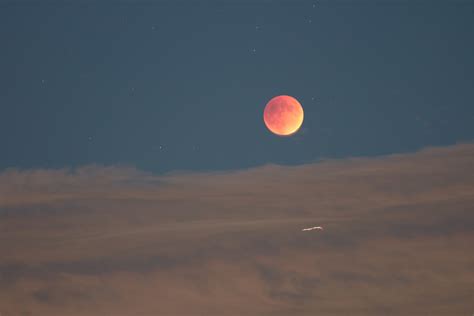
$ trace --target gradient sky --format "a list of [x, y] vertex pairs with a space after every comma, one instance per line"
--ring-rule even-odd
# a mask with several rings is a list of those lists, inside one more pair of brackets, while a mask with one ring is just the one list
[[[464, 316], [474, 314], [474, 1], [379, 1], [161, 0], [21, 0], [0, 0], [0, 316], [315, 316], [422, 316]], [[282, 94], [295, 96], [305, 109], [303, 128], [290, 137], [276, 137], [265, 128], [262, 111], [269, 99]], [[302, 228], [322, 225], [325, 229], [305, 232]]]
[[[474, 138], [474, 58], [474, 4], [470, 1], [137, 1], [106, 1], [96, 4], [92, 1], [5, 1], [0, 2], [0, 34], [2, 53], [0, 60], [0, 168], [74, 167], [89, 164], [127, 164], [151, 171], [233, 169], [271, 163], [296, 164], [331, 157], [368, 156], [417, 150], [428, 145], [448, 145]], [[271, 135], [263, 125], [262, 112], [267, 100], [278, 94], [294, 95], [305, 108], [305, 125], [296, 137], [282, 139]]]

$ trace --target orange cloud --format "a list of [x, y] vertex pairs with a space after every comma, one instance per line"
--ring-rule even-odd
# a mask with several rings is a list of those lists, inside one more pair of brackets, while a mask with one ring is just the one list
[[[0, 314], [10, 315], [246, 315], [468, 315], [473, 312], [474, 255], [471, 250], [474, 238], [474, 144], [465, 144], [443, 148], [433, 148], [410, 154], [328, 161], [293, 167], [271, 165], [242, 171], [170, 174], [158, 176], [127, 167], [90, 166], [73, 170], [7, 170], [0, 174]], [[302, 228], [321, 225], [325, 230], [314, 233], [301, 232]]]

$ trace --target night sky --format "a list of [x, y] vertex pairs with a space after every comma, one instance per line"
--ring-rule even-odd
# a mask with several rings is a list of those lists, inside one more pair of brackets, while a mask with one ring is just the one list
[[[287, 0], [145, 0], [0, 0], [0, 316], [382, 316], [465, 316], [474, 314], [474, 1], [372, 0]], [[304, 108], [304, 125], [294, 134], [283, 137], [272, 134], [262, 118], [268, 100], [280, 95], [294, 96]]]
[[[474, 136], [473, 86], [474, 82], [474, 5], [468, 1], [126, 1], [108, 1], [101, 4], [85, 1], [73, 2], [59, 1], [45, 2], [3, 0], [0, 15], [2, 57], [0, 61], [0, 142], [2, 149], [0, 168], [52, 168], [78, 166], [89, 164], [127, 164], [151, 171], [236, 169], [270, 163], [297, 164], [327, 158], [376, 155], [412, 151], [427, 146], [448, 145], [472, 140]], [[275, 137], [266, 130], [262, 118], [263, 108], [270, 98], [280, 94], [290, 94], [302, 102], [305, 112], [304, 126], [297, 136], [283, 139]]]

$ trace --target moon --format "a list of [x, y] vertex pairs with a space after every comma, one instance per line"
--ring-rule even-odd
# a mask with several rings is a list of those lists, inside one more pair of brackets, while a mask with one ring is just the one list
[[275, 134], [281, 136], [288, 136], [297, 132], [303, 123], [304, 115], [303, 107], [301, 105], [295, 98], [287, 95], [281, 95], [273, 98], [266, 104], [263, 117], [265, 124], [270, 131]]

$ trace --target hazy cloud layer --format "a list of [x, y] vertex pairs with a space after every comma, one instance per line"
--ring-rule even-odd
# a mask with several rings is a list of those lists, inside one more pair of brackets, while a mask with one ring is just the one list
[[[474, 307], [474, 145], [467, 144], [443, 148], [427, 149], [413, 154], [331, 161], [293, 167], [271, 165], [242, 171], [205, 173], [181, 173], [157, 176], [126, 167], [89, 166], [75, 170], [6, 170], [0, 174], [0, 312], [2, 316], [19, 315], [77, 316], [112, 315], [449, 315], [472, 315]], [[301, 232], [302, 227], [324, 226], [324, 231]]]

